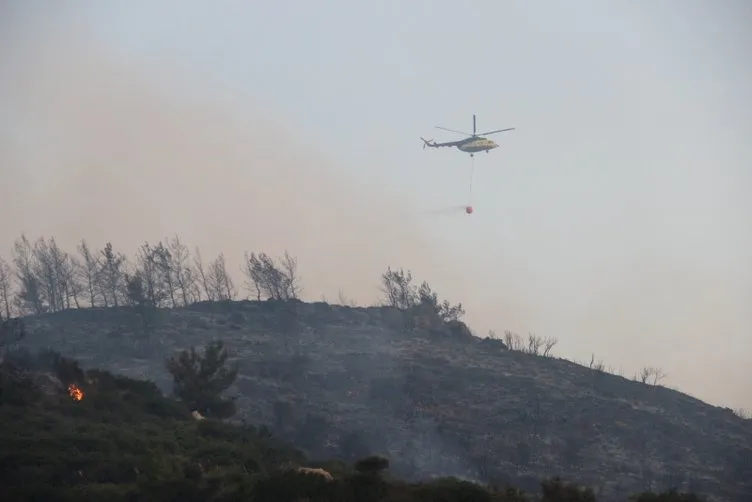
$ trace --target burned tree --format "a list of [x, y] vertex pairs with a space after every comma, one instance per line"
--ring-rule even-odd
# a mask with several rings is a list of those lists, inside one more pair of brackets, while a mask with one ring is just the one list
[[175, 288], [180, 297], [183, 306], [189, 305], [194, 299], [195, 278], [190, 265], [190, 252], [187, 246], [181, 242], [180, 238], [176, 235], [168, 242], [168, 247], [171, 257], [171, 275], [174, 281]]
[[419, 288], [413, 284], [413, 277], [411, 272], [402, 269], [394, 270], [390, 266], [381, 278], [381, 290], [384, 296], [384, 304], [390, 306], [405, 310], [420, 306], [427, 307], [445, 322], [459, 321], [465, 314], [462, 304], [451, 305], [447, 300], [440, 301], [435, 293], [427, 282], [422, 282]]
[[540, 349], [544, 344], [544, 342], [542, 338], [538, 336], [533, 333], [528, 333], [528, 342], [527, 353], [531, 355], [539, 355]]
[[126, 298], [127, 301], [130, 306], [138, 308], [145, 308], [154, 306], [150, 299], [147, 296], [141, 272], [137, 270], [134, 274], [125, 274]]
[[195, 250], [194, 265], [197, 272], [197, 295], [199, 302], [202, 298], [201, 292], [202, 290], [208, 301], [213, 301], [217, 298], [213, 297], [214, 292], [209, 279], [209, 274], [205, 271], [200, 251], [197, 247]]
[[10, 319], [11, 315], [11, 303], [10, 301], [12, 285], [12, 272], [10, 266], [1, 256], [0, 259], [0, 321]]
[[126, 293], [125, 298], [129, 306], [133, 308], [140, 321], [142, 330], [145, 335], [149, 334], [156, 318], [157, 308], [152, 297], [147, 292], [141, 271], [137, 270], [132, 274], [126, 274], [124, 275]]
[[102, 279], [101, 264], [98, 253], [91, 251], [86, 241], [82, 240], [77, 249], [81, 259], [78, 263], [78, 274], [82, 282], [82, 287], [86, 293], [91, 307], [97, 306], [98, 300], [102, 295]]
[[643, 367], [639, 373], [639, 381], [645, 384], [649, 383], [655, 386], [659, 384], [661, 380], [665, 378], [666, 374], [662, 370], [661, 368], [655, 367]]
[[461, 303], [452, 306], [448, 300], [439, 301], [436, 293], [434, 293], [428, 283], [424, 281], [418, 290], [418, 297], [420, 304], [427, 305], [445, 322], [458, 321], [464, 316], [465, 311]]
[[82, 290], [77, 273], [78, 264], [74, 257], [60, 248], [54, 238], [50, 238], [47, 247], [55, 279], [55, 286], [58, 291], [56, 296], [58, 297], [60, 302], [59, 309], [80, 308], [79, 298]]
[[551, 357], [551, 352], [554, 346], [558, 343], [558, 339], [553, 337], [547, 337], [543, 339], [543, 346], [544, 346], [542, 355], [545, 357]]
[[152, 248], [152, 259], [158, 271], [160, 279], [164, 289], [165, 300], [169, 299], [171, 308], [179, 306], [176, 297], [177, 293], [176, 288], [176, 282], [174, 274], [174, 268], [172, 252], [161, 242]]
[[155, 247], [146, 242], [139, 249], [136, 256], [136, 268], [145, 299], [152, 308], [158, 308], [163, 307], [165, 301], [169, 295], [167, 291], [166, 283], [161, 265], [161, 244]]
[[44, 240], [40, 238], [35, 243], [32, 249], [32, 270], [38, 282], [40, 293], [46, 303], [46, 310], [53, 311], [61, 310], [62, 300], [59, 296], [55, 267], [53, 261], [50, 250]]
[[44, 290], [44, 294], [49, 311], [55, 311], [69, 309], [73, 306], [80, 307], [79, 298], [81, 287], [77, 280], [77, 264], [73, 258], [59, 247], [53, 237], [46, 241], [43, 237], [36, 241], [33, 250], [35, 273]]
[[402, 309], [408, 309], [414, 306], [418, 303], [418, 294], [416, 288], [412, 283], [413, 278], [409, 269], [406, 273], [403, 269], [393, 270], [389, 266], [387, 271], [382, 274], [381, 281], [382, 283], [381, 290], [384, 296], [384, 301], [385, 305]]
[[39, 281], [35, 273], [33, 249], [31, 244], [24, 234], [14, 243], [13, 254], [13, 263], [15, 267], [20, 289], [17, 294], [18, 305], [22, 313], [30, 312], [36, 314], [42, 314], [45, 310], [45, 306]]
[[227, 271], [225, 258], [223, 253], [220, 253], [216, 259], [209, 264], [208, 279], [210, 285], [214, 293], [214, 298], [219, 301], [226, 301], [234, 299], [236, 295], [235, 285]]
[[524, 347], [523, 341], [520, 335], [509, 330], [505, 330], [504, 335], [504, 342], [508, 349], [514, 351], [523, 351]]
[[297, 259], [285, 252], [278, 265], [270, 256], [264, 253], [254, 254], [245, 253], [245, 263], [244, 272], [246, 276], [246, 284], [249, 290], [254, 293], [258, 302], [263, 299], [284, 300], [298, 299], [300, 291], [300, 280], [297, 273]]
[[118, 307], [120, 303], [120, 297], [123, 287], [126, 259], [123, 254], [115, 252], [111, 243], [107, 242], [104, 249], [101, 252], [102, 259], [101, 264], [101, 275], [103, 286], [104, 302], [106, 306], [113, 305], [111, 306]]
[[196, 271], [195, 278], [192, 272], [186, 272], [187, 268], [184, 269], [186, 285], [188, 286], [197, 300], [200, 301], [202, 298], [202, 291], [208, 301], [215, 301], [232, 300], [236, 294], [235, 286], [226, 268], [226, 261], [223, 253], [220, 253], [217, 258], [213, 261], [205, 268], [198, 248], [195, 249], [194, 266]]

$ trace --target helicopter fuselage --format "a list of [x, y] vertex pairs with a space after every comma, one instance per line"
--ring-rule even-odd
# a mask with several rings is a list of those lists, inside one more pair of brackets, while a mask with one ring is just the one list
[[499, 145], [493, 141], [482, 137], [474, 137], [464, 141], [460, 142], [455, 146], [463, 152], [472, 153], [483, 151], [490, 151], [490, 150], [498, 147]]

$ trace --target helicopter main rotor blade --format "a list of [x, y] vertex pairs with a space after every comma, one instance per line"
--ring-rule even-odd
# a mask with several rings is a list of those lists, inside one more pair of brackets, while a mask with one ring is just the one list
[[436, 128], [451, 132], [468, 136], [473, 136], [469, 134], [468, 133], [447, 128], [439, 126], [435, 126]]
[[479, 136], [485, 136], [502, 132], [514, 130], [515, 128], [514, 127], [510, 128], [502, 129], [490, 131], [488, 132], [480, 133]]

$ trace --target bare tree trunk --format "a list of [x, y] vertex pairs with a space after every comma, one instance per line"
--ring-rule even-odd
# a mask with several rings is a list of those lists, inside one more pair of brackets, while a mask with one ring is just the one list
[[10, 319], [11, 315], [10, 301], [11, 285], [11, 271], [10, 267], [4, 259], [0, 256], [0, 300], [1, 304], [0, 307], [4, 309], [5, 319]]
[[209, 272], [210, 282], [215, 293], [215, 298], [218, 300], [232, 300], [235, 295], [234, 285], [226, 269], [226, 261], [223, 253], [220, 253], [216, 259], [210, 264]]
[[171, 272], [176, 284], [176, 289], [179, 289], [183, 306], [188, 306], [190, 302], [191, 288], [191, 283], [192, 275], [190, 271], [190, 253], [188, 247], [181, 242], [180, 237], [176, 235], [169, 241], [168, 246], [172, 258], [171, 265], [172, 269]]
[[214, 301], [215, 299], [214, 292], [211, 286], [210, 276], [204, 270], [204, 269], [199, 249], [196, 247], [196, 256], [194, 259], [195, 266], [199, 276], [200, 283], [206, 296], [208, 301]]
[[[99, 287], [100, 277], [100, 269], [101, 265], [97, 257], [97, 253], [92, 253], [89, 248], [85, 240], [82, 240], [78, 247], [78, 251], [83, 261], [84, 262], [78, 263], [79, 273], [85, 283], [86, 292], [88, 293], [90, 305], [92, 307], [96, 307], [97, 292]], [[107, 302], [105, 297], [105, 307]]]
[[161, 276], [160, 280], [164, 287], [164, 291], [165, 297], [170, 299], [170, 306], [174, 308], [178, 306], [176, 300], [176, 287], [173, 273], [174, 269], [172, 262], [173, 260], [172, 255], [168, 248], [161, 242], [153, 249], [155, 265], [156, 264]]
[[112, 304], [115, 308], [119, 307], [119, 296], [124, 283], [124, 272], [123, 268], [125, 264], [125, 256], [119, 253], [116, 254], [113, 250], [112, 244], [109, 241], [101, 252], [103, 258], [102, 267], [103, 281]]
[[24, 234], [14, 243], [13, 254], [13, 262], [15, 266], [17, 277], [21, 287], [17, 295], [20, 314], [29, 309], [36, 314], [40, 314], [44, 312], [44, 302], [41, 293], [41, 287], [39, 279], [35, 273], [35, 267], [33, 249], [31, 244]]

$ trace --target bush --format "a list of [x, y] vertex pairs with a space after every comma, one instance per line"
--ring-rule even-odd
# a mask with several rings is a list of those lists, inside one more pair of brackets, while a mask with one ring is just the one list
[[360, 473], [367, 474], [376, 474], [389, 468], [389, 460], [380, 456], [369, 456], [358, 461], [355, 466], [355, 470]]
[[437, 480], [432, 483], [416, 487], [413, 493], [413, 500], [424, 502], [442, 501], [443, 502], [492, 502], [492, 496], [490, 492], [482, 487], [476, 484], [451, 478], [444, 478], [446, 479]]
[[207, 343], [202, 356], [193, 348], [179, 352], [176, 356], [167, 359], [166, 365], [173, 378], [174, 392], [191, 410], [197, 411], [206, 417], [228, 418], [236, 412], [234, 399], [224, 399], [221, 394], [228, 389], [236, 379], [238, 371], [237, 367], [231, 368], [227, 367], [228, 354], [221, 341]]
[[[64, 387], [57, 388], [57, 395], [47, 396], [38, 392], [29, 392], [34, 386], [32, 375], [11, 372], [4, 364], [0, 369], [0, 423], [0, 485], [15, 496], [3, 500], [106, 500], [110, 502], [129, 500], [136, 493], [144, 500], [212, 500], [225, 490], [249, 490], [246, 482], [252, 473], [264, 473], [287, 461], [304, 462], [302, 453], [269, 437], [261, 437], [255, 427], [230, 425], [213, 420], [195, 421], [182, 404], [162, 396], [153, 383], [134, 380], [95, 370], [82, 373], [83, 399], [74, 401]], [[33, 364], [42, 366], [42, 360], [35, 360]], [[243, 483], [236, 479], [242, 473]]]

